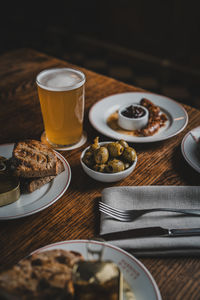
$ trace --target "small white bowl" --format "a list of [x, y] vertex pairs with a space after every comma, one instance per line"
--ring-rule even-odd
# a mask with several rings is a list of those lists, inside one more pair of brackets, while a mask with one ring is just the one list
[[[95, 171], [88, 167], [82, 160], [86, 151], [88, 150], [90, 146], [89, 145], [82, 153], [80, 159], [81, 164], [83, 169], [87, 175], [94, 179], [98, 181], [105, 182], [114, 182], [122, 180], [131, 174], [135, 168], [137, 163], [137, 155], [135, 160], [133, 163], [130, 167], [123, 171], [115, 173], [103, 173]], [[106, 142], [99, 142], [100, 146], [102, 146], [108, 143], [110, 143], [110, 141]]]
[[[143, 106], [135, 103], [131, 103], [131, 104], [126, 105], [119, 108], [118, 117], [118, 125], [122, 128], [128, 130], [138, 130], [144, 128], [148, 123], [149, 115], [149, 111]], [[144, 111], [144, 115], [141, 117], [136, 118], [132, 117], [127, 117], [122, 114], [129, 106], [132, 106], [140, 108]]]

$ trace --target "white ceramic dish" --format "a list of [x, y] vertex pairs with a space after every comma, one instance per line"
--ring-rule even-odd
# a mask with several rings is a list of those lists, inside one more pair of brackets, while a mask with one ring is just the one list
[[[76, 251], [80, 253], [88, 260], [87, 251], [88, 243], [92, 244], [93, 247], [100, 247], [104, 246], [102, 260], [110, 260], [116, 263], [120, 268], [123, 273], [124, 278], [129, 285], [133, 292], [136, 300], [160, 300], [162, 299], [158, 288], [155, 281], [150, 273], [144, 265], [140, 261], [130, 254], [120, 248], [117, 247], [110, 244], [96, 241], [80, 240], [75, 240], [71, 241], [65, 241], [49, 245], [48, 245], [33, 252], [34, 253], [38, 253], [44, 251], [56, 249], [61, 249], [70, 251]], [[128, 300], [134, 298], [128, 298], [125, 294], [122, 300]]]
[[[144, 107], [140, 105], [133, 103], [129, 103], [131, 104], [126, 104], [126, 105], [119, 108], [118, 123], [120, 127], [125, 129], [128, 130], [137, 130], [145, 127], [148, 123], [149, 114], [148, 110]], [[137, 107], [143, 110], [144, 114], [142, 117], [134, 118], [134, 117], [132, 118], [124, 116], [123, 112], [130, 106], [132, 106]]]
[[[128, 92], [130, 93], [124, 93], [112, 95], [103, 99], [99, 101], [91, 107], [89, 114], [89, 119], [94, 128], [102, 134], [117, 140], [123, 139], [128, 142], [135, 143], [145, 143], [154, 142], [158, 141], [165, 140], [174, 136], [181, 132], [186, 126], [188, 122], [188, 116], [186, 110], [177, 102], [169, 98], [160, 95], [148, 93]], [[167, 115], [168, 119], [165, 126], [162, 127], [155, 135], [146, 137], [141, 137], [124, 134], [119, 133], [108, 126], [107, 121], [108, 117], [112, 114], [119, 109], [120, 106], [125, 105], [131, 103], [139, 103], [142, 98], [146, 98], [153, 102], [156, 105], [160, 107], [161, 111]]]
[[200, 173], [200, 147], [192, 136], [192, 134], [197, 137], [200, 137], [200, 126], [195, 128], [186, 134], [182, 141], [181, 145], [181, 149], [183, 156], [189, 165], [198, 172]]
[[[105, 182], [116, 182], [124, 179], [132, 173], [136, 166], [137, 162], [137, 155], [135, 160], [131, 166], [125, 170], [117, 173], [103, 173], [95, 171], [89, 168], [82, 160], [86, 151], [88, 150], [90, 146], [89, 145], [82, 153], [80, 159], [81, 164], [83, 169], [87, 175], [94, 179], [98, 181]], [[101, 146], [106, 144], [110, 142], [109, 141], [107, 142], [101, 142], [99, 143]]]
[[[46, 184], [39, 189], [29, 194], [21, 194], [20, 198], [15, 202], [5, 206], [0, 207], [0, 220], [7, 220], [20, 218], [34, 214], [48, 207], [57, 201], [64, 193], [67, 189], [70, 183], [71, 179], [71, 170], [69, 165], [66, 159], [59, 153], [55, 151], [56, 154], [63, 163], [65, 170], [60, 174], [55, 177], [51, 182]], [[5, 144], [0, 146], [0, 155], [9, 158], [13, 155], [12, 154], [14, 144]]]

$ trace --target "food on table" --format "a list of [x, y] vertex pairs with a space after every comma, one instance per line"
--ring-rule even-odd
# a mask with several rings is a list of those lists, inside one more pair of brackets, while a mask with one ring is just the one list
[[91, 151], [89, 150], [91, 149], [87, 150], [83, 158], [83, 162], [89, 167], [95, 166], [94, 165], [95, 163], [93, 151]]
[[74, 265], [73, 270], [73, 279], [75, 294], [75, 300], [100, 300], [104, 299], [109, 300], [122, 300], [122, 274], [116, 264], [110, 261], [103, 261], [97, 260], [99, 261], [80, 261]]
[[141, 106], [131, 105], [127, 107], [120, 113], [124, 116], [128, 118], [140, 118], [144, 116], [146, 112], [145, 111]]
[[107, 164], [95, 164], [93, 168], [93, 170], [99, 172], [103, 173], [106, 172]]
[[107, 162], [107, 166], [106, 169], [108, 173], [116, 173], [122, 171], [126, 170], [125, 169], [125, 165], [124, 162], [115, 158], [110, 160]]
[[62, 161], [58, 158], [53, 150], [48, 146], [39, 141], [33, 140], [24, 140], [26, 141], [21, 141], [15, 144], [14, 147], [12, 157], [10, 160], [10, 164], [14, 174], [19, 177], [20, 181], [20, 188], [22, 192], [26, 192], [30, 193], [34, 191], [55, 178], [59, 174], [64, 171], [64, 167]]
[[72, 269], [75, 263], [85, 258], [78, 252], [56, 249], [37, 253], [23, 259], [17, 264], [10, 269], [0, 273], [0, 299], [30, 300], [33, 299], [55, 299], [59, 300], [64, 299], [73, 299], [74, 289], [72, 279]]
[[109, 152], [107, 148], [102, 146], [103, 147], [100, 147], [94, 151], [94, 159], [97, 164], [103, 164], [107, 162], [109, 157]]
[[121, 155], [123, 153], [124, 149], [124, 148], [121, 143], [117, 142], [112, 142], [108, 144], [107, 147], [109, 151], [110, 156], [113, 157], [117, 157]]
[[99, 141], [99, 137], [97, 137], [94, 139], [94, 143], [91, 145], [89, 150], [92, 152], [97, 149], [100, 148]]
[[134, 130], [139, 130], [145, 127], [148, 123], [149, 115], [149, 111], [144, 106], [137, 104], [133, 103], [133, 104], [120, 107], [118, 111], [118, 124], [120, 128], [131, 131]]
[[149, 113], [149, 120], [147, 126], [142, 129], [138, 131], [139, 136], [140, 134], [144, 136], [150, 136], [156, 133], [165, 123], [167, 119], [167, 118], [165, 114], [160, 112], [160, 108], [152, 103], [151, 101], [145, 98], [143, 98], [140, 103], [142, 105], [148, 109]]
[[109, 127], [121, 134], [123, 134], [133, 136], [140, 136], [142, 137], [147, 136], [151, 136], [157, 133], [161, 127], [163, 127], [166, 123], [168, 119], [165, 113], [161, 112], [160, 108], [157, 106], [151, 101], [145, 98], [141, 99], [141, 100], [139, 104], [144, 107], [149, 111], [149, 116], [148, 123], [144, 128], [136, 130], [126, 130], [122, 128], [118, 125], [118, 111], [116, 111], [109, 116], [107, 120], [107, 123]]
[[55, 153], [51, 148], [44, 144], [38, 141], [34, 140], [24, 140], [26, 141], [21, 141], [15, 144], [13, 151], [12, 162], [15, 167], [15, 172], [17, 176], [24, 177], [34, 177], [53, 176], [57, 174], [57, 157]]
[[20, 178], [20, 188], [22, 193], [31, 193], [36, 190], [38, 189], [47, 183], [53, 180], [56, 176], [44, 176], [46, 177], [34, 178]]
[[30, 193], [41, 187], [47, 183], [51, 181], [59, 174], [64, 171], [64, 168], [63, 164], [61, 160], [57, 159], [57, 172], [56, 170], [57, 175], [55, 176], [50, 176], [38, 177], [30, 178], [20, 177], [20, 187], [22, 192]]
[[9, 170], [7, 166], [8, 162], [8, 160], [4, 157], [0, 156], [0, 206], [8, 205], [9, 204], [18, 200], [20, 196], [20, 192], [19, 181], [18, 177], [14, 176], [13, 175]]
[[128, 163], [132, 163], [135, 159], [136, 158], [136, 154], [135, 150], [131, 147], [126, 147], [128, 148], [125, 148], [122, 154], [123, 160]]
[[136, 152], [134, 148], [130, 147], [126, 141], [122, 140], [115, 142], [111, 142], [105, 143], [102, 147], [99, 143], [99, 138], [97, 137], [94, 142], [85, 153], [82, 160], [88, 167], [98, 172], [105, 173], [115, 173], [123, 171], [131, 166], [136, 159]]
[[125, 148], [129, 147], [128, 143], [124, 140], [120, 140], [119, 143]]
[[23, 259], [7, 270], [2, 271], [0, 274], [0, 299], [27, 300], [39, 299], [42, 300], [62, 300], [66, 299], [71, 300], [98, 299], [102, 299], [103, 295], [108, 300], [121, 300], [122, 296], [123, 284], [122, 285], [123, 276], [119, 268], [114, 262], [97, 260], [85, 261], [81, 253], [78, 252], [59, 249], [37, 252]]

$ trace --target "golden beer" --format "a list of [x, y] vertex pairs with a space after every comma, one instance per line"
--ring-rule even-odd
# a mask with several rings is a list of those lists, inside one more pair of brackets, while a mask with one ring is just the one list
[[38, 94], [40, 102], [44, 125], [46, 137], [49, 143], [58, 147], [70, 146], [79, 142], [82, 136], [83, 130], [84, 104], [85, 92], [84, 88], [85, 76], [82, 72], [73, 69], [65, 68], [59, 68], [57, 69], [51, 69], [41, 72], [37, 77]]

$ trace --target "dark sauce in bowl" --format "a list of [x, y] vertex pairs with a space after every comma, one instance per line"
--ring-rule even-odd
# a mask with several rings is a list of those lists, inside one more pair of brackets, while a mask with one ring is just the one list
[[131, 105], [127, 107], [126, 106], [125, 110], [122, 111], [121, 114], [126, 117], [129, 118], [137, 118], [135, 119], [143, 117], [146, 113], [144, 109], [142, 107], [138, 106]]

